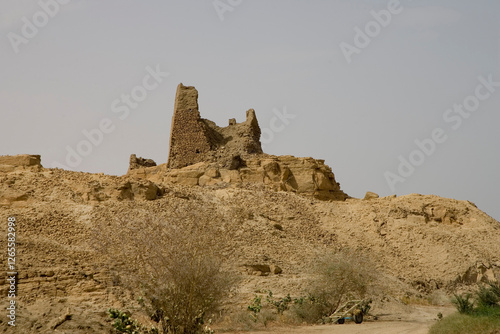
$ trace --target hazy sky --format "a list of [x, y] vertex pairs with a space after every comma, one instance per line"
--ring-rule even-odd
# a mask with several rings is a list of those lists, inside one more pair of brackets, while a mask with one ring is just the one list
[[122, 175], [127, 172], [129, 155], [133, 153], [163, 163], [167, 161], [170, 127], [176, 86], [181, 82], [198, 88], [201, 115], [225, 127], [230, 117], [243, 122], [247, 108], [254, 108], [264, 133], [265, 152], [279, 155], [310, 156], [327, 161], [344, 191], [355, 197], [362, 197], [368, 189], [381, 195], [419, 193], [469, 200], [496, 219], [500, 219], [500, 151], [500, 1], [335, 0], [150, 0], [1, 0], [0, 5], [0, 154], [41, 154], [44, 167], [62, 166], [74, 170]]

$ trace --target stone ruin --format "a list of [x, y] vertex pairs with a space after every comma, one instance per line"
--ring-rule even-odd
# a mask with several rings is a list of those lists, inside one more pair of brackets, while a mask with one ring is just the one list
[[174, 110], [172, 121], [170, 141], [170, 151], [167, 165], [171, 168], [181, 168], [205, 161], [219, 161], [224, 166], [234, 169], [238, 168], [242, 158], [249, 155], [263, 153], [260, 141], [261, 131], [254, 110], [250, 109], [246, 113], [246, 122], [236, 123], [236, 119], [230, 119], [228, 127], [220, 127], [210, 120], [201, 118], [198, 105], [198, 92], [193, 86], [185, 86], [181, 83], [177, 88]]
[[262, 149], [260, 140], [261, 132], [254, 109], [246, 111], [246, 120], [238, 124], [235, 119], [230, 119], [228, 127], [220, 127], [210, 120], [201, 118], [198, 103], [198, 91], [193, 87], [181, 84], [177, 87], [171, 130], [168, 163], [155, 166], [153, 161], [131, 156], [128, 176], [145, 179], [158, 184], [178, 184], [190, 186], [215, 187], [224, 187], [262, 186], [278, 191], [294, 192], [327, 200], [344, 200], [348, 197], [340, 188], [330, 167], [324, 164], [324, 160], [309, 158], [299, 158], [291, 156], [276, 156], [265, 154]]
[[147, 167], [153, 167], [157, 165], [155, 161], [151, 159], [147, 159], [139, 157], [138, 157], [134, 154], [133, 153], [130, 157], [129, 166], [129, 170], [130, 170]]

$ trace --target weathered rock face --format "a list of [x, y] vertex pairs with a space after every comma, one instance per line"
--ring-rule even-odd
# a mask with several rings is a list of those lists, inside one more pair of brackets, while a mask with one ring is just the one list
[[298, 158], [291, 156], [274, 156], [262, 154], [245, 160], [241, 159], [238, 168], [233, 168], [220, 163], [202, 162], [179, 169], [170, 169], [165, 164], [157, 167], [130, 170], [127, 176], [145, 179], [162, 185], [177, 184], [192, 186], [227, 186], [262, 185], [277, 191], [287, 191], [327, 200], [345, 200], [348, 196], [342, 191], [333, 174], [330, 167], [324, 164], [324, 161], [311, 158]]
[[41, 155], [34, 155], [22, 154], [24, 155], [6, 156], [0, 156], [0, 171], [7, 172], [12, 171], [16, 169], [23, 169], [35, 167], [36, 168], [42, 167], [41, 162]]
[[232, 118], [228, 127], [222, 128], [211, 121], [201, 118], [198, 108], [198, 92], [194, 87], [190, 87], [179, 84], [177, 90], [171, 131], [168, 167], [173, 168], [181, 168], [201, 162], [208, 161], [223, 161], [229, 165], [235, 157], [262, 153], [260, 138], [261, 131], [254, 110], [247, 110], [246, 122], [238, 123]]

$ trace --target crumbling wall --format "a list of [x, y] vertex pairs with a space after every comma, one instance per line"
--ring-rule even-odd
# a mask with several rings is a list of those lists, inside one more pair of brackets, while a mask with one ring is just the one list
[[170, 149], [168, 162], [168, 166], [172, 168], [181, 168], [199, 162], [207, 160], [208, 154], [212, 148], [207, 134], [207, 130], [202, 121], [198, 109], [198, 91], [193, 87], [185, 86], [181, 84], [178, 85], [175, 101], [174, 112], [172, 120], [170, 142]]
[[141, 157], [137, 157], [135, 153], [130, 156], [129, 165], [129, 170], [130, 170], [147, 167], [152, 167], [157, 166], [156, 162], [154, 160], [150, 159], [146, 159]]
[[198, 92], [194, 87], [186, 86], [179, 84], [176, 95], [170, 141], [170, 148], [168, 164], [168, 168], [181, 168], [201, 162], [219, 162], [225, 166], [234, 165], [234, 161], [248, 155], [263, 154], [260, 139], [261, 131], [253, 108], [247, 111], [245, 122], [237, 123], [235, 119], [229, 120], [229, 127], [220, 127], [210, 120], [202, 119], [198, 107]]

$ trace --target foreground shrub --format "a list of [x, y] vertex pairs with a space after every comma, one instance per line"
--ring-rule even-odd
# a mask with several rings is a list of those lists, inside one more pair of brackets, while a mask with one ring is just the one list
[[[228, 293], [233, 282], [230, 275], [222, 269], [222, 258], [219, 251], [223, 242], [220, 231], [208, 224], [203, 223], [203, 217], [198, 217], [199, 210], [179, 211], [179, 217], [174, 214], [165, 221], [149, 217], [138, 219], [123, 220], [100, 227], [102, 252], [109, 256], [120, 278], [120, 283], [140, 295], [140, 303], [150, 315], [152, 320], [158, 322], [164, 333], [183, 334], [193, 334], [202, 332], [206, 315], [216, 310], [224, 295]], [[218, 228], [224, 223], [220, 222]]]
[[431, 334], [460, 334], [464, 333], [471, 334], [496, 334], [500, 333], [500, 289], [498, 284], [490, 283], [488, 287], [481, 286], [475, 294], [477, 308], [471, 300], [471, 294], [459, 295], [454, 295], [452, 301], [455, 305], [459, 313], [446, 317], [434, 325], [429, 332]]
[[496, 334], [500, 332], [500, 315], [496, 316], [474, 316], [457, 313], [446, 317], [432, 326], [428, 334]]

